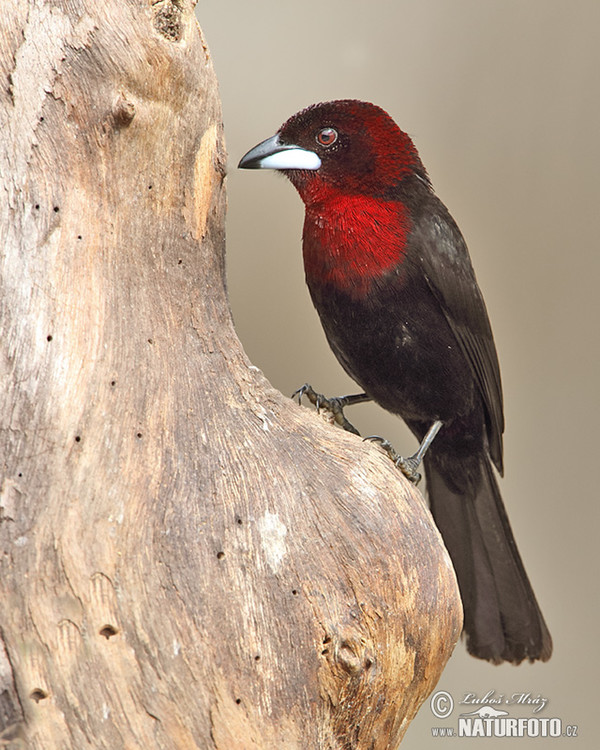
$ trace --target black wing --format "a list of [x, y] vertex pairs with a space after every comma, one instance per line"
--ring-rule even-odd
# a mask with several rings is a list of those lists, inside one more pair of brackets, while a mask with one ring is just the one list
[[499, 472], [503, 473], [503, 453], [502, 436], [504, 429], [503, 400], [499, 365], [491, 328], [484, 300], [478, 285], [465, 242], [456, 224], [445, 207], [432, 193], [425, 211], [420, 211], [412, 233], [424, 276], [434, 296], [438, 301], [448, 323], [473, 370], [485, 407], [490, 454]]

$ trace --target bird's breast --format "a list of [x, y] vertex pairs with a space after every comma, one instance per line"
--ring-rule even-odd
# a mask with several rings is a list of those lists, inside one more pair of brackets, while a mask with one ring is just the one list
[[324, 203], [307, 206], [306, 210], [303, 237], [303, 253], [306, 276], [308, 284], [330, 284], [354, 297], [363, 297], [370, 290], [373, 280], [389, 272], [402, 261], [406, 250], [406, 241], [411, 226], [407, 210], [399, 203], [379, 200], [363, 196], [347, 196], [341, 195]]

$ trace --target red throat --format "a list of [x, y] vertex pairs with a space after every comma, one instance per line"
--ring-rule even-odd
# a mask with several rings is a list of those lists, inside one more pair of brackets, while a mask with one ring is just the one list
[[307, 203], [303, 237], [303, 254], [307, 283], [330, 284], [356, 298], [364, 296], [370, 289], [373, 281], [401, 262], [404, 256], [407, 236], [410, 228], [408, 213], [401, 203], [383, 200], [361, 195], [347, 195], [333, 190], [326, 200]]

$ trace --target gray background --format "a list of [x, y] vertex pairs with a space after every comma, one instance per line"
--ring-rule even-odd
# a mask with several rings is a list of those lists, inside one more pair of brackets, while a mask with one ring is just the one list
[[[241, 172], [234, 168], [245, 151], [274, 132], [289, 115], [312, 102], [347, 97], [366, 99], [383, 106], [415, 141], [438, 193], [465, 234], [491, 318], [502, 368], [506, 404], [505, 477], [501, 486], [520, 549], [554, 639], [555, 654], [547, 664], [495, 667], [471, 658], [459, 644], [439, 684], [458, 702], [467, 693], [506, 695], [524, 692], [550, 699], [540, 717], [560, 717], [564, 724], [579, 724], [579, 739], [555, 739], [550, 747], [596, 748], [598, 688], [598, 490], [591, 477], [597, 464], [599, 272], [598, 260], [600, 4], [597, 0], [456, 0], [253, 2], [213, 2], [200, 3], [197, 12], [212, 54], [220, 84], [229, 157], [228, 273], [231, 302], [239, 334], [248, 355], [278, 389], [289, 394], [306, 380], [333, 396], [356, 390], [329, 351], [304, 285], [300, 247], [303, 207], [292, 186], [271, 172]], [[397, 419], [372, 406], [358, 406], [350, 416], [364, 434], [385, 434], [406, 455], [415, 443]], [[409, 730], [402, 747], [437, 748], [445, 741], [431, 736], [433, 726], [455, 726], [460, 706], [446, 722], [435, 719], [426, 703]], [[473, 747], [504, 746], [499, 739], [470, 741]], [[546, 740], [512, 740], [518, 746], [546, 746]], [[512, 716], [532, 716], [528, 709], [514, 708]]]

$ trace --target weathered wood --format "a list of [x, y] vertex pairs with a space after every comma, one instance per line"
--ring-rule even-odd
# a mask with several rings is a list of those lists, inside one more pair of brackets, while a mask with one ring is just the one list
[[2, 9], [0, 123], [1, 223], [0, 282], [0, 746], [41, 748], [206, 748], [256, 750], [260, 748], [393, 748], [437, 679], [461, 631], [460, 603], [454, 577], [443, 545], [419, 494], [409, 486], [376, 447], [335, 429], [275, 391], [246, 358], [233, 329], [224, 285], [224, 152], [218, 95], [210, 58], [188, 0], [149, 2], [59, 0], [49, 3], [22, 0]]

